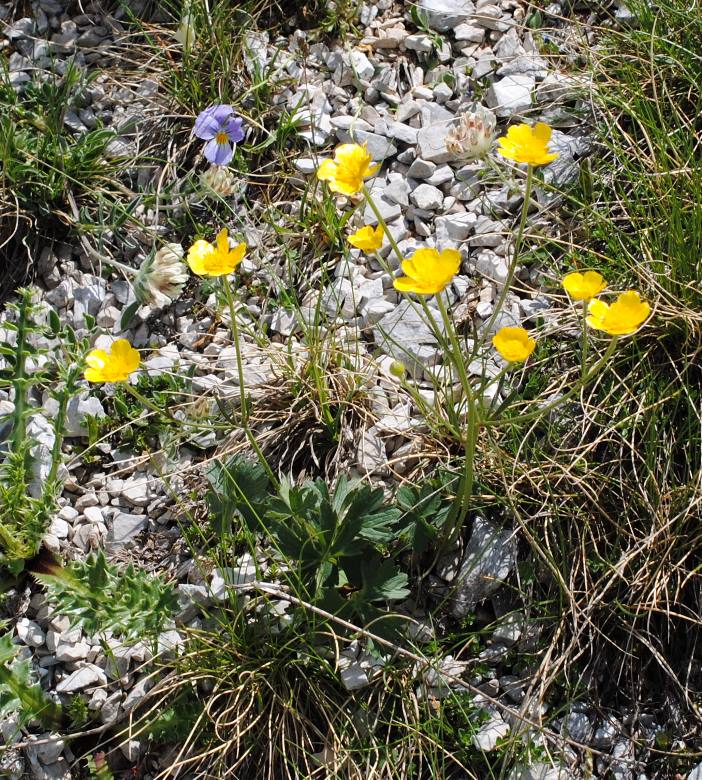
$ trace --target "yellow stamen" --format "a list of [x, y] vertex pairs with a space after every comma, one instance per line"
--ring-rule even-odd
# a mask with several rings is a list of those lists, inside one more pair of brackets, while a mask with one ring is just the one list
[[215, 139], [218, 144], [224, 144], [229, 142], [229, 140], [228, 136], [225, 132], [221, 132], [216, 135]]

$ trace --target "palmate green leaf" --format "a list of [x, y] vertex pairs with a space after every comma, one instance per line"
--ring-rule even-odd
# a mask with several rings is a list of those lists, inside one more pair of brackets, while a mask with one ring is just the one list
[[405, 485], [398, 490], [396, 496], [396, 501], [402, 512], [399, 523], [401, 539], [408, 541], [414, 553], [418, 555], [423, 553], [437, 536], [439, 531], [447, 519], [450, 508], [450, 503], [446, 498], [445, 484], [440, 480], [433, 480], [420, 486]]
[[399, 600], [407, 597], [410, 593], [407, 575], [399, 571], [392, 560], [388, 559], [377, 564], [373, 561], [364, 562], [362, 566], [363, 587], [360, 594], [361, 598], [367, 602]]
[[207, 495], [209, 508], [215, 519], [215, 528], [221, 533], [230, 531], [233, 513], [238, 512], [252, 531], [260, 530], [260, 519], [264, 516], [269, 498], [269, 479], [262, 465], [237, 454], [225, 463], [214, 462], [205, 474], [210, 486]]
[[382, 544], [390, 542], [396, 538], [396, 524], [401, 512], [396, 507], [385, 507], [383, 491], [379, 488], [373, 489], [364, 484], [357, 484], [346, 495], [343, 508], [343, 524], [359, 522], [358, 537], [372, 543]]

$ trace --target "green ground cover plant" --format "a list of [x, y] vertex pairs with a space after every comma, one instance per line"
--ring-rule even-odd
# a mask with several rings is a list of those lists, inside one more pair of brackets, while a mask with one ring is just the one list
[[[58, 503], [66, 406], [84, 377], [105, 400], [108, 416], [89, 422], [88, 459], [102, 438], [132, 448], [152, 463], [173, 463], [182, 444], [208, 462], [188, 490], [171, 489], [198, 584], [217, 572], [223, 589], [203, 596], [195, 626], [169, 574], [106, 560], [102, 553], [63, 567], [53, 560], [37, 574], [54, 609], [92, 634], [149, 643], [152, 686], [125, 726], [104, 730], [86, 751], [85, 765], [94, 777], [113, 776], [105, 761], [125, 740], [143, 738], [150, 754], [166, 754], [158, 777], [505, 778], [523, 761], [560, 761], [555, 746], [569, 743], [534, 712], [547, 703], [553, 719], [587, 696], [603, 713], [653, 706], [668, 722], [649, 763], [650, 776], [672, 777], [691, 768], [699, 736], [699, 619], [702, 482], [702, 272], [701, 59], [702, 9], [667, 0], [653, 7], [633, 0], [634, 25], [600, 31], [601, 44], [589, 54], [596, 143], [586, 176], [562, 197], [559, 214], [568, 234], [557, 241], [539, 235], [528, 223], [540, 167], [552, 160], [547, 125], [513, 124], [500, 140], [502, 159], [490, 162], [488, 176], [503, 176], [523, 195], [506, 282], [491, 321], [498, 317], [519, 268], [550, 257], [552, 274], [544, 284], [558, 311], [557, 325], [499, 329], [491, 339], [458, 322], [443, 292], [460, 266], [456, 250], [420, 250], [408, 257], [391, 241], [402, 276], [389, 269], [395, 287], [432, 329], [449, 368], [435, 376], [432, 397], [420, 394], [410, 354], [392, 364], [393, 387], [418, 409], [424, 458], [393, 491], [346, 477], [344, 453], [360, 423], [371, 419], [362, 351], [318, 301], [310, 317], [306, 295], [333, 280], [334, 265], [348, 261], [347, 242], [372, 256], [390, 233], [365, 182], [375, 171], [361, 144], [329, 152], [306, 182], [293, 182], [294, 116], [272, 126], [267, 102], [278, 87], [265, 71], [245, 69], [245, 31], [282, 18], [288, 6], [194, 2], [171, 8], [184, 40], [178, 56], [159, 45], [161, 31], [135, 20], [144, 51], [154, 53], [174, 104], [189, 116], [213, 105], [226, 109], [208, 138], [174, 130], [180, 147], [163, 191], [139, 193], [145, 205], [172, 196], [178, 205], [166, 219], [168, 240], [156, 238], [140, 271], [105, 260], [129, 279], [135, 297], [124, 324], [163, 295], [170, 306], [188, 285], [233, 354], [237, 392], [216, 402], [199, 399], [191, 376], [145, 376], [142, 363], [150, 348], [136, 349], [124, 338], [94, 349], [95, 321], [81, 337], [35, 309], [30, 290], [20, 290], [9, 327], [16, 341], [1, 347], [0, 388], [11, 390], [15, 409], [6, 421], [8, 450], [0, 472], [0, 565], [15, 584], [36, 553]], [[0, 91], [14, 118], [0, 125], [5, 191], [16, 190], [21, 212], [37, 220], [36, 199], [54, 216], [81, 187], [117, 173], [100, 167], [111, 132], [100, 129], [78, 139], [64, 137], [61, 116], [39, 114], [47, 96], [64, 108], [81, 83], [71, 74], [63, 81], [30, 89], [24, 98]], [[447, 610], [453, 592], [432, 590], [432, 569], [470, 530], [477, 515], [516, 523], [520, 558], [503, 615], [479, 607], [460, 619]], [[277, 349], [270, 334], [242, 313], [250, 288], [246, 224], [236, 210], [248, 210], [271, 231], [269, 305], [282, 304], [300, 326], [304, 357], [278, 348], [276, 385], [259, 394], [245, 379], [244, 334], [261, 351]], [[526, 706], [512, 709], [513, 727], [492, 752], [475, 747], [491, 699], [469, 682], [459, 688], [441, 663], [450, 654], [479, 675], [487, 638], [513, 614], [523, 614], [526, 640], [504, 655], [500, 671], [528, 671]], [[67, 720], [97, 729], [85, 707], [49, 703], [4, 634], [0, 639], [0, 709], [51, 727]], [[29, 390], [49, 387], [57, 407], [50, 472], [39, 495], [33, 496]], [[297, 16], [328, 35], [351, 32], [353, 3], [312, 4]], [[342, 655], [351, 645], [366, 656], [369, 686], [351, 692], [339, 683]], [[137, 202], [124, 194], [99, 229], [129, 232]], [[190, 163], [207, 142], [214, 160], [232, 144], [231, 158], [196, 180]], [[441, 630], [426, 645], [419, 640], [411, 609], [421, 608]], [[367, 205], [379, 223], [348, 235], [351, 212]], [[255, 185], [235, 208], [223, 199], [241, 175]], [[28, 157], [37, 128], [45, 134], [41, 165]], [[234, 140], [233, 118], [253, 127], [245, 144]], [[276, 202], [301, 191], [301, 207], [292, 215]], [[166, 648], [158, 637], [177, 627], [183, 646]], [[51, 350], [35, 349], [29, 337], [40, 335], [58, 342]], [[497, 376], [486, 373], [487, 355], [505, 358]], [[91, 209], [82, 214], [98, 225], [106, 211]], [[94, 252], [104, 250], [98, 235], [85, 231]], [[214, 448], [207, 436], [214, 430], [229, 434]], [[586, 764], [594, 754], [572, 739]], [[186, 181], [180, 197], [173, 169]], [[666, 736], [685, 733], [684, 745]]]

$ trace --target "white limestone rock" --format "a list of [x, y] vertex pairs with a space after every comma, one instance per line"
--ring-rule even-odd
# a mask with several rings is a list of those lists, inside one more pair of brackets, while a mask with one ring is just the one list
[[475, 4], [470, 0], [419, 0], [418, 9], [420, 14], [426, 21], [428, 27], [439, 32], [446, 32], [467, 21], [475, 13]]
[[511, 117], [524, 111], [532, 106], [532, 96], [536, 83], [533, 74], [515, 74], [507, 76], [493, 83], [486, 94], [485, 101], [488, 107], [494, 109], [498, 117]]
[[453, 558], [441, 560], [437, 568], [437, 573], [452, 583], [454, 590], [451, 607], [454, 616], [462, 617], [469, 613], [477, 604], [492, 595], [509, 575], [516, 564], [516, 541], [511, 528], [502, 529], [479, 515], [474, 518], [473, 529], [460, 565], [457, 569]]

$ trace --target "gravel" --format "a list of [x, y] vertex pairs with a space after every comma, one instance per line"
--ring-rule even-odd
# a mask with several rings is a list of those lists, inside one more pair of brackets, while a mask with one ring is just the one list
[[[540, 56], [519, 6], [467, 0], [419, 0], [418, 9], [432, 33], [414, 28], [405, 1], [361, 5], [362, 40], [357, 42], [305, 41], [305, 34], [275, 42], [266, 34], [248, 34], [247, 69], [271, 67], [271, 78], [281, 77], [271, 107], [295, 115], [300, 154], [289, 161], [296, 180], [304, 184], [332, 145], [353, 140], [365, 144], [381, 169], [368, 186], [405, 257], [420, 246], [459, 247], [465, 262], [450, 291], [452, 306], [476, 305], [475, 327], [485, 326], [507, 274], [512, 231], [521, 206], [519, 187], [482, 176], [483, 163], [457, 159], [445, 146], [447, 132], [471, 106], [469, 95], [482, 84], [485, 105], [497, 113], [500, 134], [514, 121], [538, 121], [556, 110], [564, 120], [552, 141], [562, 157], [542, 169], [545, 183], [559, 188], [573, 182], [590, 147], [582, 122], [577, 81]], [[393, 360], [400, 360], [424, 397], [433, 401], [433, 376], [442, 370], [442, 352], [421, 311], [393, 289], [391, 274], [400, 266], [386, 239], [382, 264], [357, 252], [306, 303], [314, 313], [318, 302], [339, 333], [360, 327], [359, 349], [369, 396], [375, 395], [376, 420], [363, 428], [349, 449], [354, 471], [389, 485], [414, 459], [412, 431], [421, 427], [416, 409], [396, 392], [397, 380], [388, 369]], [[200, 315], [186, 292], [174, 306], [156, 313], [143, 306], [124, 330], [120, 318], [134, 297], [124, 279], [103, 280], [79, 246], [57, 245], [40, 250], [37, 266], [45, 304], [83, 335], [88, 318], [95, 317], [111, 338], [123, 336], [144, 348], [144, 367], [150, 378], [189, 373], [200, 399], [238, 400], [237, 357], [226, 330], [229, 313], [216, 323], [214, 296]], [[75, 136], [102, 125], [120, 130], [108, 146], [107, 157], [137, 156], [152, 126], [165, 112], [158, 83], [147, 78], [130, 90], [113, 83], [106, 72], [127, 22], [93, 10], [72, 16], [61, 2], [31, 3], [32, 14], [4, 28], [12, 87], [21, 94], [34, 74], [64, 69], [69, 60], [97, 74], [79, 104], [68, 106], [63, 122]], [[47, 547], [70, 560], [102, 546], [112, 559], [144, 552], [159, 528], [178, 536], [178, 524], [159, 476], [161, 464], [145, 464], [138, 453], [101, 443], [90, 468], [73, 458], [58, 509], [45, 539]], [[64, 618], [33, 611], [14, 620], [15, 639], [42, 677], [42, 685], [65, 702], [78, 695], [102, 723], [117, 723], [143, 699], [151, 683], [129, 651], [119, 648], [109, 662], [97, 640], [71, 630]], [[432, 576], [449, 597], [453, 615], [461, 618], [498, 593], [516, 567], [515, 534], [509, 525], [477, 516], [463, 552], [441, 561]], [[266, 294], [282, 287], [267, 263], [253, 250], [245, 270], [266, 293], [252, 293], [241, 315], [245, 328], [264, 323], [273, 344], [268, 349], [242, 337], [243, 368], [249, 393], [279, 382], [290, 355], [303, 350], [301, 321], [288, 308], [266, 306]], [[228, 585], [252, 583], [260, 562], [244, 555], [230, 569], [213, 571], [208, 583], [187, 581], [188, 565], [176, 577], [181, 621], [199, 621], [203, 607], [226, 600]], [[76, 457], [88, 442], [88, 418], [105, 419], [108, 402], [86, 384], [68, 406], [66, 451]], [[57, 402], [47, 395], [30, 417], [28, 435], [36, 439], [33, 493], [38, 495], [49, 473]], [[367, 686], [382, 664], [358, 648], [340, 653], [339, 676], [349, 692]], [[68, 777], [69, 753], [58, 733], [49, 745], [26, 751], [34, 776]], [[588, 713], [572, 713], [563, 728], [573, 736], [593, 733], [593, 745], [624, 754], [612, 724], [596, 724]], [[535, 322], [551, 305], [546, 297], [526, 293], [514, 297], [499, 323]], [[467, 667], [449, 657], [423, 683], [438, 699], [458, 687], [441, 673], [461, 677]], [[475, 748], [491, 751], [511, 727], [496, 711], [473, 737]], [[502, 625], [484, 652], [495, 665], [521, 636], [522, 625]], [[133, 265], [138, 254], [148, 250], [160, 226], [150, 228], [116, 259]], [[177, 652], [183, 637], [171, 629], [158, 638], [163, 652]], [[512, 775], [512, 780], [560, 776], [536, 765]], [[351, 216], [351, 226], [378, 223], [367, 207]], [[143, 746], [135, 739], [123, 744], [121, 753], [135, 761]], [[7, 753], [1, 771], [18, 772], [23, 758]], [[175, 463], [190, 466], [196, 445], [178, 450]], [[199, 441], [202, 449], [222, 444], [220, 432], [210, 432]], [[266, 236], [247, 238], [251, 248], [266, 247]], [[538, 202], [548, 205], [554, 196], [537, 187]], [[130, 685], [126, 696], [120, 681], [128, 676]]]

